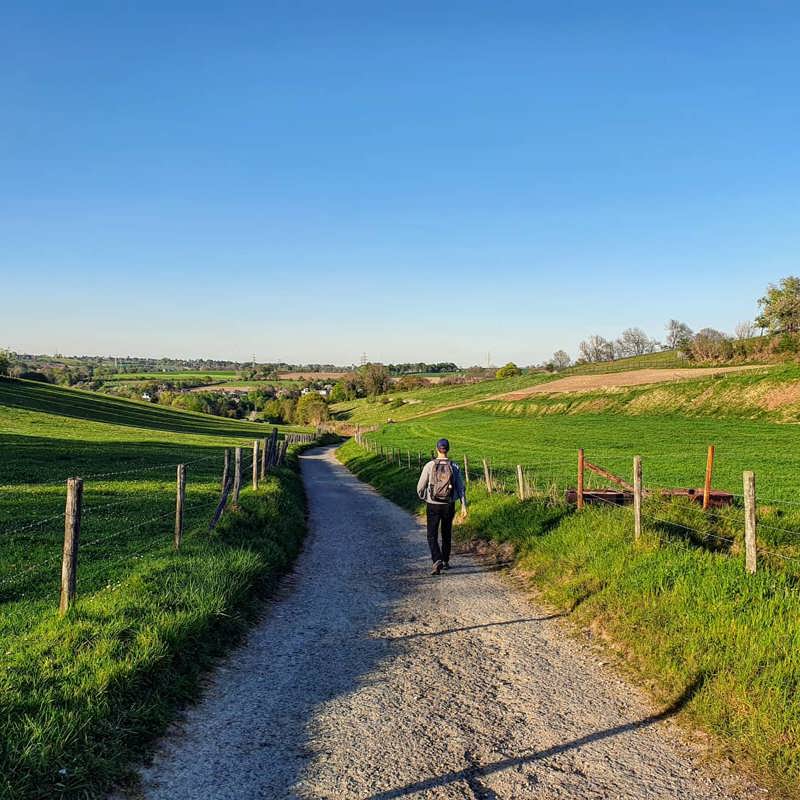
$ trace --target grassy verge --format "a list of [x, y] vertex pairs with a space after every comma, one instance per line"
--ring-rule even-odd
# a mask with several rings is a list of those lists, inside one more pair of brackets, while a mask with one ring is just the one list
[[[292, 453], [287, 467], [273, 471], [256, 492], [249, 488], [249, 461], [253, 439], [265, 436], [270, 428], [22, 381], [0, 380], [0, 589], [0, 797], [21, 800], [102, 796], [111, 783], [123, 779], [129, 764], [166, 725], [175, 707], [196, 693], [198, 675], [239, 636], [253, 618], [259, 602], [297, 553], [304, 531], [304, 500]], [[83, 475], [85, 483], [78, 570], [78, 601], [64, 620], [57, 617], [64, 502], [64, 479], [69, 475]], [[223, 449], [243, 445], [245, 485], [239, 513], [227, 513], [213, 534], [207, 526], [219, 497]], [[184, 539], [180, 553], [172, 549], [176, 463], [188, 464]]]
[[[488, 495], [473, 484], [469, 521], [457, 529], [459, 538], [483, 538], [516, 543], [519, 563], [545, 602], [568, 611], [575, 624], [601, 633], [627, 666], [661, 700], [672, 698], [691, 685], [699, 687], [681, 713], [684, 718], [714, 734], [719, 746], [736, 760], [755, 767], [782, 795], [799, 798], [800, 750], [800, 594], [796, 580], [783, 571], [764, 569], [755, 576], [746, 577], [737, 551], [721, 552], [683, 536], [668, 525], [649, 525], [639, 546], [633, 544], [629, 509], [590, 509], [578, 515], [566, 507], [533, 500], [521, 502], [508, 495]], [[416, 471], [389, 466], [351, 441], [338, 450], [340, 459], [356, 474], [405, 507], [415, 509]], [[672, 513], [675, 527], [697, 510], [676, 506]]]
[[153, 738], [164, 730], [176, 707], [196, 695], [199, 675], [235, 642], [254, 619], [260, 603], [297, 554], [305, 531], [304, 498], [300, 479], [294, 467], [295, 454], [289, 454], [289, 467], [277, 469], [257, 490], [243, 495], [239, 512], [227, 514], [213, 534], [194, 532], [178, 554], [166, 544], [133, 561], [122, 579], [80, 599], [64, 620], [53, 613], [22, 635], [6, 642], [0, 669], [0, 796], [16, 799], [101, 796], [113, 782], [125, 779], [132, 759], [142, 755]]

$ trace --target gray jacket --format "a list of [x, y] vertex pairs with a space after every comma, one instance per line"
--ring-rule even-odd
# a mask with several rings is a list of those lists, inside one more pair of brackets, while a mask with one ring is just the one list
[[[430, 499], [430, 486], [434, 461], [432, 460], [425, 464], [417, 485], [417, 493], [420, 499], [432, 504], [443, 505], [447, 505], [447, 501], [438, 501]], [[451, 461], [453, 476], [453, 503], [456, 499], [460, 499], [463, 509], [467, 507], [465, 484], [459, 468], [457, 464]]]

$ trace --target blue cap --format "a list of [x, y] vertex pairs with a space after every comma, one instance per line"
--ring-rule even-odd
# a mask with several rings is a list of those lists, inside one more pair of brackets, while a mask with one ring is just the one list
[[448, 452], [450, 448], [449, 442], [446, 438], [442, 438], [437, 441], [436, 447], [438, 451], [444, 452]]

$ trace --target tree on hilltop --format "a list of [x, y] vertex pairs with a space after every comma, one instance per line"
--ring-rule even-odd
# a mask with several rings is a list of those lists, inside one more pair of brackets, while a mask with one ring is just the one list
[[725, 360], [733, 356], [733, 349], [728, 336], [724, 333], [718, 330], [711, 328], [704, 328], [699, 331], [692, 340], [691, 349], [692, 356], [697, 360], [711, 360], [718, 359]]
[[778, 285], [769, 284], [766, 295], [759, 299], [758, 304], [761, 308], [761, 312], [755, 320], [756, 325], [773, 333], [795, 333], [800, 331], [800, 278], [792, 275], [781, 280]]
[[568, 353], [562, 349], [555, 351], [552, 358], [552, 364], [555, 370], [559, 370], [567, 368], [571, 364], [571, 359]]
[[615, 344], [615, 351], [619, 357], [641, 356], [642, 355], [655, 352], [658, 347], [658, 343], [655, 339], [651, 339], [641, 328], [635, 327], [625, 329]]
[[7, 353], [3, 351], [0, 351], [0, 376], [7, 376], [9, 372], [11, 364], [10, 359]]
[[667, 336], [666, 339], [666, 348], [672, 350], [677, 350], [686, 347], [691, 341], [694, 335], [692, 329], [686, 324], [675, 319], [670, 319], [666, 325]]
[[579, 352], [584, 361], [591, 363], [609, 361], [613, 360], [614, 356], [614, 348], [612, 342], [599, 335], [592, 335], [580, 343], [579, 348]]

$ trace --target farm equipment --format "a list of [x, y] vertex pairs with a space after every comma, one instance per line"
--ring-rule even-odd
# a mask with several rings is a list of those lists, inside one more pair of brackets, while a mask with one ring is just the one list
[[[634, 503], [634, 486], [623, 478], [585, 459], [583, 450], [579, 450], [578, 463], [578, 488], [566, 490], [565, 498], [568, 503], [577, 504], [579, 508], [585, 503], [599, 503], [617, 505], [625, 505]], [[712, 489], [711, 484], [714, 456], [714, 449], [711, 445], [707, 461], [705, 486], [700, 488], [650, 489], [642, 489], [643, 497], [656, 496], [666, 499], [675, 498], [683, 498], [702, 504], [704, 508], [729, 506], [733, 504], [733, 495], [727, 492]], [[584, 489], [584, 470], [590, 471], [617, 485], [619, 489], [604, 488], [594, 489]]]

